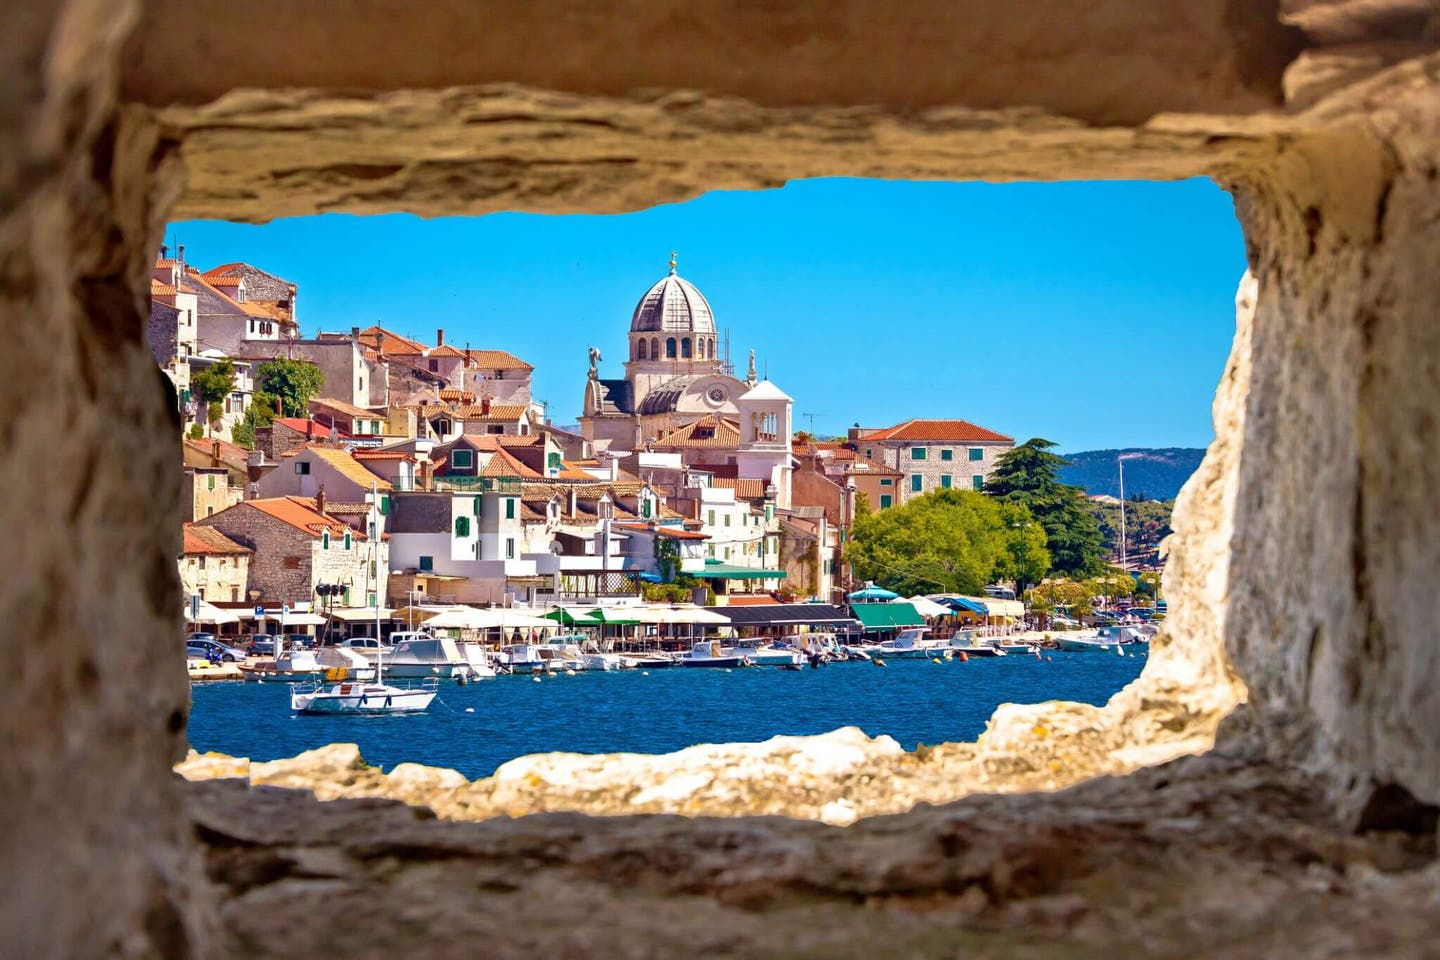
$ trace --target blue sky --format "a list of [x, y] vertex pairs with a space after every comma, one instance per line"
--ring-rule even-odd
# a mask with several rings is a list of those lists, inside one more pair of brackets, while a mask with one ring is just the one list
[[377, 323], [432, 344], [438, 327], [454, 345], [507, 349], [535, 365], [535, 396], [547, 401], [556, 424], [577, 419], [591, 343], [603, 350], [602, 376], [621, 377], [629, 318], [639, 297], [665, 273], [670, 250], [679, 251], [679, 272], [707, 295], [721, 329], [729, 327], [732, 357], [741, 376], [751, 347], [772, 379], [795, 399], [796, 427], [841, 434], [852, 422], [879, 427], [914, 417], [959, 417], [1022, 439], [1043, 435], [1069, 450], [1130, 446], [1204, 446], [1212, 437], [1210, 405], [1233, 334], [1233, 295], [1244, 265], [1242, 240], [1229, 197], [1209, 181], [1034, 184], [923, 183], [833, 179], [796, 182], [775, 191], [714, 193], [683, 203], [617, 216], [555, 216], [504, 213], [475, 218], [325, 215], [254, 225], [207, 222], [172, 223], [166, 239], [185, 243], [188, 261], [201, 268], [241, 259], [300, 284], [297, 306], [304, 336]]

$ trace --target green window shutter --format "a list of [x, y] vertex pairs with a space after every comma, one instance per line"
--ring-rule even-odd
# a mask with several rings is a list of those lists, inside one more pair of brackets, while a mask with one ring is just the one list
[[433, 570], [433, 556], [421, 555], [418, 559], [418, 570], [427, 572]]
[[328, 531], [324, 531], [322, 534], [322, 550], [328, 550], [330, 546], [330, 535]]
[[949, 449], [943, 449], [941, 452], [941, 461], [949, 461], [953, 460], [953, 455], [954, 451]]
[[390, 504], [390, 499], [388, 495], [384, 495], [380, 496], [379, 511], [380, 515], [388, 515]]
[[473, 501], [473, 506], [474, 514], [477, 518], [483, 516], [483, 506], [484, 498], [481, 496], [476, 496]]
[[984, 457], [984, 450], [981, 448], [969, 448], [969, 460], [973, 462], [976, 461], [982, 461]]
[[984, 487], [984, 476], [978, 474], [972, 476], [972, 488], [976, 491], [982, 491]]
[[731, 515], [727, 513], [724, 517], [724, 526], [729, 527], [731, 524]]
[[922, 447], [911, 447], [911, 454], [912, 460], [922, 460], [926, 459], [927, 453], [926, 448]]
[[642, 501], [642, 518], [648, 518], [651, 516], [651, 501], [647, 498]]
[[914, 492], [920, 492], [923, 488], [923, 477], [919, 474], [913, 474], [911, 477], [911, 490]]
[[881, 509], [892, 507], [893, 500], [892, 496], [889, 494], [882, 494], [880, 497], [880, 505]]
[[709, 510], [707, 513], [707, 525], [714, 527], [716, 521], [715, 512], [714, 510]]
[[506, 559], [515, 559], [515, 542], [513, 538], [507, 538], [506, 543]]
[[344, 550], [349, 551], [352, 547], [352, 539], [351, 534], [347, 531], [344, 535]]
[[515, 500], [512, 498], [506, 498], [505, 502], [506, 508], [505, 515], [506, 519], [515, 519]]
[[455, 533], [457, 537], [468, 537], [470, 533], [470, 517], [461, 516], [456, 518], [455, 523]]
[[949, 474], [943, 474], [940, 478], [942, 488], [949, 489], [952, 487], [952, 476]]
[[207, 476], [208, 486], [208, 490], [213, 491], [215, 488], [215, 478], [213, 474]]

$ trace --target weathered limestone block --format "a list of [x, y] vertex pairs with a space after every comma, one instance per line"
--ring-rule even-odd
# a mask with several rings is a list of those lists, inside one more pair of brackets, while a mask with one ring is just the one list
[[207, 926], [193, 897], [201, 873], [168, 769], [183, 755], [189, 692], [179, 645], [180, 598], [174, 560], [180, 549], [177, 421], [144, 338], [148, 315], [142, 292], [166, 205], [174, 199], [173, 172], [144, 114], [123, 114], [116, 99], [119, 48], [139, 9], [131, 0], [39, 1], [7, 6], [0, 38], [0, 324], [6, 339], [0, 358], [0, 604], [0, 672], [6, 688], [0, 703], [0, 875], [7, 879], [0, 905], [0, 952], [8, 957], [189, 956], [206, 949]]

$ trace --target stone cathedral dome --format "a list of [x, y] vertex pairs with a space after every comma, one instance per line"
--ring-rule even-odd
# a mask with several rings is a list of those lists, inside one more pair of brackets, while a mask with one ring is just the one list
[[694, 285], [676, 275], [673, 254], [669, 274], [653, 285], [638, 303], [632, 317], [630, 333], [662, 332], [714, 334], [716, 330], [712, 310], [707, 300]]

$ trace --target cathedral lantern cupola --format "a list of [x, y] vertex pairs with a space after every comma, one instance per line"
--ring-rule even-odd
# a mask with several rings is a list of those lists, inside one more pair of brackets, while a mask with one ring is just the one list
[[708, 372], [718, 361], [716, 328], [711, 307], [699, 289], [676, 274], [676, 254], [672, 251], [668, 274], [655, 283], [639, 301], [632, 316], [630, 332], [630, 361], [655, 371], [685, 371]]

